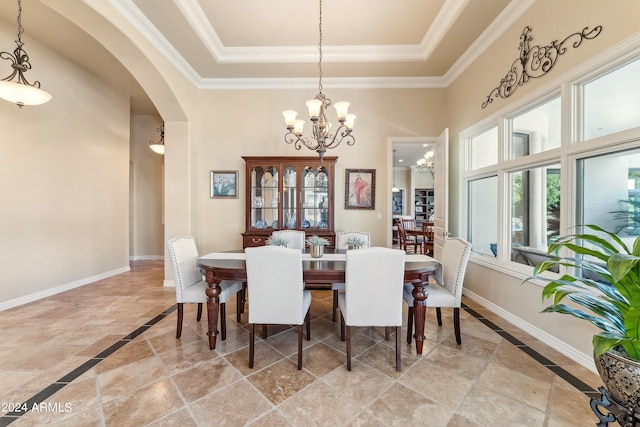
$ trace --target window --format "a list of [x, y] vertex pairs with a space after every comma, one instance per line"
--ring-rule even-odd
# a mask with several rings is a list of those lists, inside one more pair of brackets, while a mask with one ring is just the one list
[[560, 147], [561, 137], [560, 102], [560, 97], [556, 97], [550, 101], [536, 107], [512, 119], [512, 129], [511, 160]]
[[493, 256], [497, 256], [498, 199], [498, 181], [496, 175], [491, 177], [476, 179], [469, 182], [468, 196], [469, 214], [469, 240], [472, 245], [472, 251]]
[[471, 169], [474, 170], [497, 164], [498, 160], [498, 127], [494, 127], [478, 135], [474, 136], [470, 139], [471, 155]]
[[546, 254], [549, 242], [559, 235], [560, 203], [560, 164], [555, 164], [550, 166], [539, 167], [510, 173], [511, 195], [511, 261], [527, 265], [533, 266], [547, 258]]
[[583, 159], [578, 161], [577, 178], [580, 209], [577, 220], [578, 225], [596, 224], [610, 231], [616, 232], [621, 238], [630, 240], [640, 235], [640, 149], [632, 149]]
[[611, 72], [583, 85], [583, 107], [584, 111], [583, 132], [583, 139], [587, 140], [640, 126], [640, 95], [640, 78], [640, 59], [618, 68]]
[[[462, 222], [466, 238], [473, 243], [472, 260], [521, 275], [524, 271], [548, 259], [548, 247], [557, 236], [580, 232], [580, 225], [595, 224], [629, 241], [640, 235], [640, 103], [640, 74], [640, 41], [633, 56], [616, 60], [599, 59], [589, 66], [581, 66], [586, 76], [594, 70], [608, 68], [599, 74], [560, 83], [556, 82], [530, 95], [531, 105], [525, 105], [527, 99], [520, 100], [487, 118], [492, 128], [480, 123], [461, 134], [467, 149], [461, 151], [467, 167], [463, 172], [464, 205]], [[579, 130], [583, 140], [590, 139], [591, 144], [571, 144], [575, 129]], [[617, 139], [615, 133], [626, 131]]]

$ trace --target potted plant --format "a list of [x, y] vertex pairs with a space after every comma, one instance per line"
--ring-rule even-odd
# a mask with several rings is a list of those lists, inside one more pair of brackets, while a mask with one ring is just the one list
[[267, 245], [278, 246], [287, 247], [289, 242], [288, 239], [280, 236], [269, 236], [271, 237], [267, 238], [266, 243]]
[[[532, 277], [525, 280], [537, 279], [546, 283], [542, 292], [543, 300], [551, 299], [553, 303], [542, 311], [566, 314], [588, 321], [601, 331], [593, 337], [594, 358], [597, 370], [606, 388], [614, 400], [625, 407], [635, 406], [640, 400], [640, 236], [629, 247], [619, 236], [596, 225], [586, 225], [593, 233], [580, 233], [557, 238], [549, 247], [548, 254], [555, 257], [535, 266]], [[542, 273], [558, 266], [575, 268], [576, 274], [566, 273], [558, 278], [544, 277]], [[570, 255], [558, 255], [561, 249], [569, 250]], [[567, 305], [563, 303], [565, 299], [575, 304]], [[574, 305], [580, 306], [586, 310], [582, 310]]]
[[308, 237], [306, 241], [307, 245], [310, 249], [311, 256], [315, 258], [319, 258], [323, 256], [324, 248], [330, 242], [326, 239], [315, 235]]
[[346, 242], [348, 249], [348, 250], [359, 249], [363, 247], [366, 243], [365, 240], [357, 236], [353, 235], [347, 238]]

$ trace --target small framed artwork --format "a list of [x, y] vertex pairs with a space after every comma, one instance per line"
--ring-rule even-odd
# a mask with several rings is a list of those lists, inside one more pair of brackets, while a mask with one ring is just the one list
[[375, 169], [346, 169], [345, 182], [345, 209], [362, 209], [375, 210]]
[[211, 189], [210, 198], [238, 198], [238, 171], [212, 171], [210, 173], [210, 183]]

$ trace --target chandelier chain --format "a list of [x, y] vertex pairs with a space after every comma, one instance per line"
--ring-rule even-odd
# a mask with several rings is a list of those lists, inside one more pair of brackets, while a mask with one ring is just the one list
[[322, 30], [322, 0], [320, 0], [319, 23], [319, 42], [318, 46], [319, 52], [319, 61], [318, 65], [319, 73], [319, 92], [322, 93], [322, 76], [323, 78], [322, 61], [323, 57], [322, 46], [323, 35]]

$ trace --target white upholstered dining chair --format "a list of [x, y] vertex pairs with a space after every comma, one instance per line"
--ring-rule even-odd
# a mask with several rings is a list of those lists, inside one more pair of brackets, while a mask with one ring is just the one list
[[[175, 282], [177, 309], [177, 326], [176, 339], [181, 337], [183, 318], [183, 303], [198, 303], [197, 320], [201, 321], [202, 305], [207, 302], [206, 290], [208, 286], [197, 267], [198, 252], [195, 240], [192, 236], [179, 236], [167, 241], [168, 250]], [[226, 301], [242, 289], [242, 283], [234, 281], [223, 281], [220, 283], [221, 291], [219, 296], [220, 308], [220, 319], [222, 340], [226, 340]], [[238, 295], [237, 303], [239, 311], [240, 295]]]
[[[245, 248], [248, 298], [250, 331], [249, 368], [253, 368], [254, 360], [255, 326], [259, 324], [265, 326], [269, 324], [277, 324], [296, 325], [298, 332], [298, 370], [302, 370], [302, 340], [303, 326], [306, 322], [307, 340], [310, 340], [310, 328], [309, 309], [311, 301], [311, 293], [304, 288], [302, 264], [302, 251], [295, 249], [276, 246], [262, 246]], [[266, 328], [263, 336], [266, 340]]]
[[338, 299], [341, 315], [341, 339], [346, 341], [347, 370], [351, 371], [351, 327], [375, 326], [388, 328], [396, 327], [396, 370], [401, 371], [400, 334], [402, 323], [402, 299], [404, 276], [405, 252], [401, 250], [379, 247], [372, 247], [364, 249], [348, 251], [346, 257], [346, 284], [344, 292], [339, 293]]
[[[350, 238], [356, 238], [365, 243], [361, 248], [366, 248], [370, 247], [370, 234], [368, 233], [357, 231], [336, 232], [336, 249], [340, 249], [344, 250], [348, 249], [348, 243]], [[345, 283], [332, 283], [333, 302], [332, 313], [332, 320], [335, 322], [337, 318], [338, 300], [338, 293], [345, 290]]]
[[277, 230], [272, 232], [272, 237], [277, 238], [275, 237], [287, 239], [287, 247], [297, 249], [304, 251], [306, 244], [306, 237], [304, 231], [294, 230]]
[[[452, 237], [445, 240], [440, 260], [442, 267], [442, 283], [436, 283], [433, 279], [426, 288], [427, 298], [425, 302], [427, 307], [436, 307], [438, 325], [442, 327], [441, 307], [453, 307], [455, 336], [457, 344], [461, 344], [460, 323], [460, 311], [464, 277], [471, 250], [471, 244], [460, 238]], [[411, 344], [414, 311], [413, 306], [414, 299], [412, 292], [414, 288], [412, 284], [404, 284], [403, 300], [408, 304], [407, 343]]]

